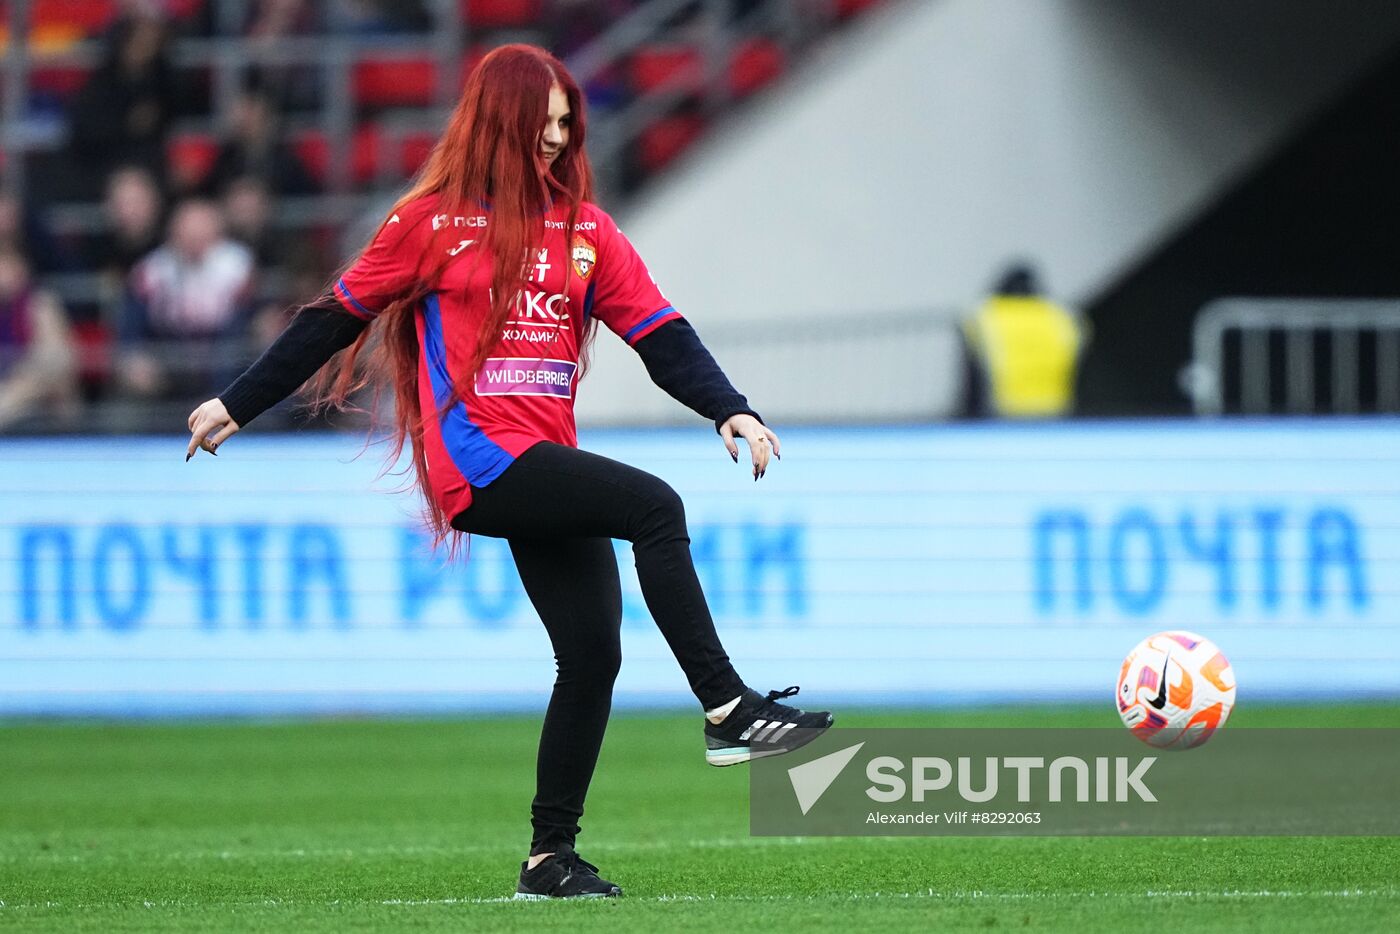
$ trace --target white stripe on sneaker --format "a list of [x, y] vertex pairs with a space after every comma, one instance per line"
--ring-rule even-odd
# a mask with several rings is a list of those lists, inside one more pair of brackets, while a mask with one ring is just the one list
[[765, 741], [767, 736], [774, 731], [778, 729], [781, 725], [779, 721], [772, 721], [763, 729], [758, 732], [752, 737], [751, 742], [756, 743]]
[[798, 726], [794, 723], [786, 723], [772, 735], [768, 741], [776, 743], [789, 731]]
[[748, 741], [754, 732], [769, 721], [759, 719], [753, 722], [739, 737], [739, 741]]

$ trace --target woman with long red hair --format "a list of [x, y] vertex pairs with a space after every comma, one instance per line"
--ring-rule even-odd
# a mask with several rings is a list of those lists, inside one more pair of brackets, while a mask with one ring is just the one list
[[506, 539], [528, 595], [552, 641], [558, 672], [540, 736], [529, 858], [522, 864], [516, 898], [595, 897], [621, 894], [573, 849], [585, 798], [604, 733], [620, 658], [621, 591], [611, 538], [631, 541], [644, 599], [705, 712], [706, 759], [718, 766], [794, 750], [830, 727], [832, 716], [781, 704], [796, 688], [760, 694], [743, 684], [719, 641], [694, 569], [681, 499], [662, 479], [618, 462], [578, 450], [572, 407], [588, 346], [599, 320], [635, 349], [659, 387], [712, 421], [736, 463], [739, 437], [749, 444], [755, 481], [762, 477], [780, 441], [729, 382], [690, 326], [661, 295], [632, 246], [593, 200], [583, 96], [563, 64], [541, 48], [513, 44], [491, 51], [471, 74], [447, 128], [409, 191], [398, 200], [369, 244], [318, 299], [301, 308], [281, 337], [230, 387], [192, 412], [187, 460], [201, 447], [210, 453], [262, 411], [286, 397], [340, 353], [318, 382], [318, 400], [334, 407], [369, 380], [394, 391], [397, 451], [407, 442], [430, 524], [440, 543], [470, 532]]

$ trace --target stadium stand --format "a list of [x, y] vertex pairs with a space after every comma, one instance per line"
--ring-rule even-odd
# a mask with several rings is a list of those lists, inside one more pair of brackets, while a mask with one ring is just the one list
[[[346, 230], [374, 212], [423, 164], [466, 73], [494, 46], [514, 40], [542, 44], [565, 56], [590, 97], [590, 146], [604, 197], [612, 208], [678, 159], [730, 108], [778, 80], [816, 39], [874, 5], [872, 0], [412, 0], [351, 3], [284, 0], [15, 0], [0, 3], [0, 39], [9, 49], [0, 72], [6, 133], [0, 143], [4, 191], [22, 193], [31, 242], [52, 241], [60, 246], [61, 262], [30, 264], [68, 312], [90, 428], [156, 429], [187, 408], [189, 398], [125, 399], [111, 376], [115, 326], [130, 287], [94, 260], [113, 233], [109, 216], [99, 205], [113, 174], [137, 165], [157, 179], [168, 211], [193, 194], [216, 198], [248, 176], [260, 179], [274, 196], [272, 224], [282, 239], [305, 247], [281, 265], [257, 269], [259, 307], [290, 304], [304, 295], [286, 290], [288, 283], [314, 288], [354, 245]], [[44, 412], [14, 427], [18, 431], [45, 431]], [[105, 418], [111, 406], [122, 406], [131, 417]]]

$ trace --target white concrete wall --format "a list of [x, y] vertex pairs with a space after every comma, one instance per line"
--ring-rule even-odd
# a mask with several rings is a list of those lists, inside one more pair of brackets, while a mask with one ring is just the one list
[[[923, 308], [946, 321], [974, 301], [1009, 257], [1034, 257], [1056, 293], [1072, 302], [1089, 299], [1333, 97], [1400, 37], [1400, 4], [1346, 0], [1324, 4], [1283, 4], [1270, 0], [1130, 0], [911, 0], [884, 8], [811, 56], [783, 86], [732, 119], [633, 205], [623, 224], [670, 298], [711, 340], [721, 361], [761, 410], [783, 420], [840, 417], [850, 401], [847, 364], [891, 385], [855, 408], [877, 419], [944, 413], [956, 400], [955, 342], [932, 324], [915, 338], [908, 327], [894, 327], [881, 345], [882, 314]], [[580, 416], [586, 422], [675, 418], [675, 406], [648, 389], [644, 372], [612, 339], [599, 340], [596, 369], [581, 391]], [[861, 337], [869, 354], [849, 354], [838, 325], [800, 351], [741, 338], [743, 322], [787, 322], [806, 331], [811, 321], [844, 321], [847, 334]]]

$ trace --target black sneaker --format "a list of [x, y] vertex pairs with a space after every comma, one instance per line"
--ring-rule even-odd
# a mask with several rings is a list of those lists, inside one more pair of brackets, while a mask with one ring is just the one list
[[834, 723], [834, 716], [829, 712], [808, 712], [776, 702], [781, 698], [792, 697], [800, 691], [796, 685], [781, 691], [772, 691], [764, 696], [753, 690], [746, 690], [736, 708], [718, 725], [705, 721], [706, 762], [720, 767], [743, 763], [751, 759], [786, 753], [806, 745], [823, 733]]
[[528, 862], [523, 862], [516, 893], [512, 897], [517, 900], [542, 900], [554, 898], [591, 898], [614, 897], [622, 894], [621, 887], [599, 877], [597, 867], [580, 858], [569, 844], [561, 844], [553, 855], [543, 860], [532, 869], [527, 869]]

